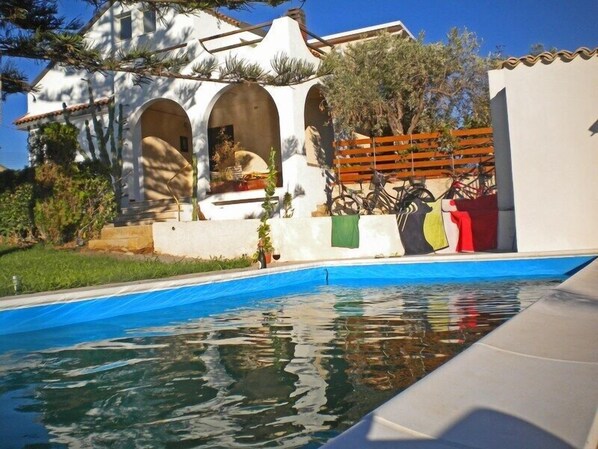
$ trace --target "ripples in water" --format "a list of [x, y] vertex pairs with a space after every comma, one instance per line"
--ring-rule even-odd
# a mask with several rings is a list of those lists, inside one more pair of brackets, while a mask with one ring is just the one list
[[555, 283], [547, 282], [492, 283], [362, 288], [325, 287], [315, 294], [286, 296], [262, 301], [249, 308], [240, 308], [205, 318], [181, 317], [178, 324], [130, 329], [123, 338], [82, 342], [67, 347], [27, 352], [15, 351], [0, 356], [0, 440], [5, 448], [21, 448], [29, 444], [39, 448], [200, 448], [316, 447], [351, 425], [368, 412], [436, 368], [542, 296]]

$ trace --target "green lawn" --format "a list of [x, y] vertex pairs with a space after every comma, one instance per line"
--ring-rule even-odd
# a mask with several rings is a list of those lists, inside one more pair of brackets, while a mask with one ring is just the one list
[[0, 297], [14, 295], [13, 275], [18, 275], [21, 282], [20, 294], [30, 293], [88, 286], [94, 286], [112, 283], [169, 277], [179, 275], [248, 267], [251, 263], [251, 259], [242, 259], [184, 260], [164, 262], [155, 257], [131, 258], [120, 256], [89, 253], [84, 253], [74, 250], [59, 250], [37, 245], [29, 248], [18, 248], [0, 244]]

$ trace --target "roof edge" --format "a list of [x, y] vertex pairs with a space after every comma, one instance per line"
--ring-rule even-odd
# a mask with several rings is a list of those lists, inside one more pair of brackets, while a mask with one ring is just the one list
[[[85, 103], [81, 103], [66, 107], [61, 109], [33, 115], [26, 114], [20, 117], [13, 122], [15, 126], [19, 127], [23, 125], [47, 118], [56, 117], [63, 115], [65, 111], [70, 112], [83, 112], [88, 110], [91, 106], [88, 101]], [[94, 101], [94, 106], [102, 108], [101, 107], [109, 104], [114, 101], [114, 97], [103, 97]]]
[[512, 57], [505, 60], [500, 64], [500, 68], [505, 69], [513, 69], [522, 64], [529, 67], [533, 66], [538, 63], [542, 63], [547, 65], [557, 60], [561, 60], [563, 62], [569, 62], [578, 57], [586, 60], [598, 56], [598, 46], [592, 50], [586, 47], [581, 47], [574, 51], [562, 50], [555, 52], [544, 52], [537, 55], [528, 55], [518, 58]]
[[[407, 27], [400, 21], [396, 21], [370, 26], [346, 31], [324, 36], [322, 36], [322, 39], [333, 44], [340, 43], [349, 42], [357, 39], [364, 35], [374, 35], [386, 31], [405, 31], [411, 39], [415, 39], [415, 37]], [[319, 41], [315, 39], [311, 39], [307, 42], [313, 45], [318, 45]]]

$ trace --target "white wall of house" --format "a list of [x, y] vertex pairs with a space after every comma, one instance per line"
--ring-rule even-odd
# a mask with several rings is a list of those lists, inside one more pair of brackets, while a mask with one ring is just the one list
[[497, 181], [501, 214], [500, 240], [503, 247], [508, 246], [515, 227], [517, 250], [521, 252], [563, 250], [585, 250], [598, 248], [598, 137], [598, 57], [587, 59], [577, 57], [568, 62], [557, 60], [549, 64], [539, 62], [532, 66], [521, 64], [514, 68], [491, 71], [489, 75], [497, 170]]
[[[213, 107], [230, 85], [219, 82], [199, 82], [191, 80], [153, 77], [150, 83], [139, 86], [133, 86], [133, 75], [121, 72], [106, 75], [64, 70], [57, 67], [45, 71], [38, 84], [41, 89], [35, 100], [30, 100], [28, 114], [35, 115], [60, 110], [63, 102], [68, 106], [88, 102], [87, 85], [83, 78], [91, 78], [95, 99], [113, 96], [116, 104], [123, 105], [127, 119], [124, 139], [123, 168], [127, 183], [125, 203], [129, 200], [141, 201], [152, 198], [146, 190], [147, 182], [143, 161], [141, 119], [144, 112], [159, 100], [170, 100], [181, 106], [189, 119], [192, 137], [190, 143], [198, 161], [198, 196], [206, 210], [215, 214], [210, 219], [246, 218], [261, 213], [260, 202], [247, 203], [241, 207], [210, 207], [213, 202], [228, 202], [262, 196], [264, 191], [236, 192], [207, 196], [210, 180], [208, 145], [208, 125]], [[209, 52], [229, 45], [258, 38], [256, 34], [246, 32], [207, 41], [202, 46], [198, 39], [221, 34], [238, 29], [234, 24], [208, 13], [201, 13], [197, 16], [187, 16], [170, 13], [157, 20], [155, 31], [145, 33], [143, 27], [143, 11], [135, 7], [115, 4], [92, 23], [85, 35], [90, 43], [108, 53], [141, 45], [157, 51], [186, 43], [185, 48], [172, 49], [164, 55], [185, 51], [191, 61], [180, 73], [191, 74], [193, 65], [207, 58], [216, 57], [221, 66], [227, 58], [235, 56], [259, 64], [266, 70], [271, 70], [271, 60], [277, 55], [284, 54], [318, 65], [319, 61], [308, 49], [297, 23], [288, 17], [275, 20], [261, 43], [223, 51]], [[296, 195], [294, 206], [296, 215], [309, 216], [316, 206], [325, 201], [323, 169], [308, 163], [305, 151], [305, 107], [309, 89], [318, 82], [314, 80], [299, 85], [279, 87], [271, 86], [264, 87], [276, 106], [279, 119], [280, 142], [277, 142], [281, 155], [283, 185], [279, 190], [281, 196], [286, 190]], [[129, 40], [119, 37], [119, 21], [122, 15], [131, 15], [132, 36]], [[73, 118], [73, 122], [82, 129], [81, 142], [86, 146], [83, 121]]]

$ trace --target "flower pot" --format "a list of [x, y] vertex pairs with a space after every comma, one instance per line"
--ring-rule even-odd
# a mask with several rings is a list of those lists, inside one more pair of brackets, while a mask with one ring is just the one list
[[245, 181], [247, 185], [247, 190], [262, 190], [265, 188], [266, 184], [266, 180], [264, 179], [250, 179], [246, 181]]

